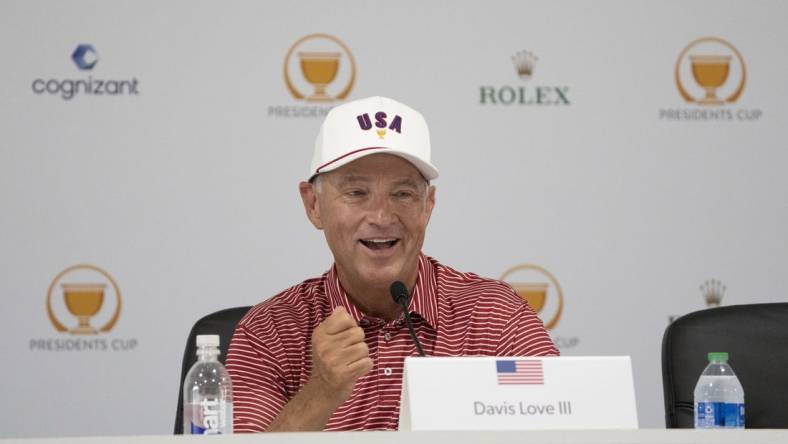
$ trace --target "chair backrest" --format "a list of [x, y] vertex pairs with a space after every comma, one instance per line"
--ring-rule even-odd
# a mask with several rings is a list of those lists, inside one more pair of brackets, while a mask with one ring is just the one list
[[183, 434], [183, 385], [186, 374], [196, 361], [196, 336], [202, 334], [218, 334], [220, 338], [220, 347], [221, 353], [218, 359], [224, 364], [229, 344], [236, 326], [240, 320], [249, 310], [251, 306], [245, 306], [221, 310], [205, 316], [196, 322], [189, 333], [183, 357], [181, 375], [178, 390], [178, 401], [175, 421], [174, 434]]
[[788, 397], [788, 303], [770, 303], [720, 307], [690, 313], [676, 320], [667, 327], [662, 342], [662, 369], [666, 424], [667, 428], [692, 428], [694, 424], [694, 388], [701, 373], [707, 364], [707, 352], [729, 352], [729, 363], [743, 386], [745, 398], [745, 427], [750, 428], [788, 428], [788, 409], [783, 408]]

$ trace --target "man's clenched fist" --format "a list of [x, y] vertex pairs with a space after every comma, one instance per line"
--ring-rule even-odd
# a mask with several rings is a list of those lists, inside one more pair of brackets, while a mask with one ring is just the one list
[[322, 388], [327, 396], [334, 398], [341, 403], [349, 398], [357, 379], [366, 374], [373, 368], [373, 363], [369, 355], [368, 347], [364, 341], [365, 335], [363, 329], [359, 327], [344, 307], [339, 307], [313, 331], [311, 349], [313, 365], [310, 383]]

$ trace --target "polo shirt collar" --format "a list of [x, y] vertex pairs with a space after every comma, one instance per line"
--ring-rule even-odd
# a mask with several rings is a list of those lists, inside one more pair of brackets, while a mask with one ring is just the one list
[[[411, 291], [411, 297], [408, 308], [410, 313], [418, 315], [434, 328], [437, 329], [437, 297], [435, 267], [430, 258], [420, 253], [418, 260], [418, 274], [415, 286]], [[367, 317], [362, 311], [351, 302], [339, 280], [335, 263], [326, 275], [326, 291], [330, 304], [331, 311], [340, 306], [344, 307], [355, 321], [358, 322]]]

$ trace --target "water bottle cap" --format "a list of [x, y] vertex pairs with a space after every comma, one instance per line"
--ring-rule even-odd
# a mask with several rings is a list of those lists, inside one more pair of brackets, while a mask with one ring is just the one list
[[718, 361], [727, 362], [729, 357], [727, 352], [709, 352], [707, 356], [708, 360], [711, 361]]
[[219, 347], [220, 343], [220, 339], [219, 335], [197, 335], [196, 339], [196, 343], [197, 347]]

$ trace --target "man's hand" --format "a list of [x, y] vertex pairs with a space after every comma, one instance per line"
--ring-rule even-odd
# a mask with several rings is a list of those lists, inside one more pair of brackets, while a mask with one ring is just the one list
[[344, 307], [339, 307], [315, 329], [312, 336], [312, 373], [309, 384], [340, 404], [347, 400], [351, 396], [354, 385], [357, 379], [367, 374], [373, 367], [373, 363], [369, 355], [368, 347], [364, 341], [365, 335], [363, 329], [359, 327]]
[[356, 381], [372, 369], [373, 363], [368, 354], [368, 348], [364, 340], [364, 331], [355, 322], [344, 308], [339, 307], [314, 330], [312, 337], [311, 351], [312, 357], [312, 372], [310, 379], [293, 399], [285, 405], [283, 409], [270, 425], [266, 431], [316, 431], [323, 430], [334, 411], [350, 397]]

